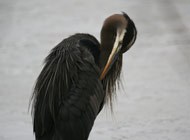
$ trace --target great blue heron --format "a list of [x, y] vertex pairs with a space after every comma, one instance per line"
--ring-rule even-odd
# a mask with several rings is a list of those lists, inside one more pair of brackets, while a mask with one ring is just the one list
[[98, 114], [107, 100], [112, 104], [112, 96], [115, 92], [115, 87], [117, 79], [119, 79], [122, 65], [122, 54], [128, 50], [132, 46], [136, 39], [137, 32], [134, 24], [127, 14], [123, 13], [124, 14], [116, 14], [109, 17], [105, 20], [101, 32], [101, 45], [92, 35], [86, 34], [76, 34], [65, 39], [54, 48], [51, 51], [45, 60], [45, 65], [38, 78], [35, 86], [32, 98], [33, 108], [32, 106], [33, 118], [33, 127], [36, 139], [37, 140], [87, 140], [95, 119]]

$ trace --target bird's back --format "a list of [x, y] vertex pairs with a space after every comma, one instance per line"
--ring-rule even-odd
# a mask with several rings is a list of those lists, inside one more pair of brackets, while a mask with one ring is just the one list
[[99, 111], [104, 100], [104, 93], [103, 89], [102, 84], [99, 78], [100, 76], [100, 70], [98, 66], [99, 48], [99, 43], [93, 36], [86, 34], [76, 34], [64, 40], [60, 43], [54, 48], [52, 50], [45, 60], [45, 64], [37, 80], [32, 99], [33, 103], [34, 131], [37, 140], [85, 140], [87, 139], [93, 125], [95, 119]]

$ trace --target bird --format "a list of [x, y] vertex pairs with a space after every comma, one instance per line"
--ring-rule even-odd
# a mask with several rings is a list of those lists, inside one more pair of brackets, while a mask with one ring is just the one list
[[100, 43], [94, 36], [87, 33], [77, 33], [63, 40], [50, 51], [49, 55], [45, 58], [44, 65], [36, 81], [32, 95], [31, 100], [32, 105], [31, 110], [33, 118], [33, 130], [36, 140], [87, 140], [94, 124], [96, 118], [106, 103], [112, 106], [112, 102], [115, 95], [117, 82], [120, 81], [120, 75], [122, 67], [122, 57], [125, 52], [129, 50], [136, 40], [137, 30], [133, 21], [126, 13], [122, 12], [121, 14], [114, 14], [105, 19], [100, 34]]

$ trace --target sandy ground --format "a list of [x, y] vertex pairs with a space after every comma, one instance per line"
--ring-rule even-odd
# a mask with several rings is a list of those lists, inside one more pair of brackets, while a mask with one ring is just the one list
[[133, 47], [124, 57], [124, 63], [122, 76], [124, 90], [118, 90], [118, 97], [114, 107], [114, 114], [111, 116], [109, 109], [104, 109], [98, 117], [88, 140], [190, 140], [190, 45], [190, 7], [190, 0], [138, 0], [134, 1], [128, 0], [98, 0], [94, 1], [84, 0], [40, 0], [0, 0], [0, 140], [34, 140], [32, 129], [32, 120], [28, 108], [29, 100], [35, 80], [42, 68], [42, 62], [49, 50], [66, 37], [77, 32], [85, 32], [93, 34], [99, 39], [99, 33], [104, 19], [110, 15], [122, 11], [127, 12], [136, 24], [138, 31], [137, 41]]

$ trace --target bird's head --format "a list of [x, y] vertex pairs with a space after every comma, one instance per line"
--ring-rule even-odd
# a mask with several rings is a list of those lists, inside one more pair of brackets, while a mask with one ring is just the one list
[[118, 83], [119, 84], [122, 65], [122, 54], [126, 52], [134, 43], [136, 39], [137, 31], [134, 23], [125, 12], [122, 14], [116, 14], [109, 17], [105, 20], [101, 31], [101, 43], [99, 61], [99, 65], [100, 67], [102, 72], [100, 78], [102, 80], [104, 89], [105, 89], [106, 93], [105, 102], [109, 101], [110, 102], [111, 110], [112, 108], [112, 102], [114, 98], [112, 98], [116, 90], [116, 83]]
[[101, 49], [100, 62], [100, 66], [102, 69], [103, 67], [101, 76], [100, 78], [101, 80], [105, 77], [108, 72], [117, 61], [122, 61], [122, 54], [128, 50], [134, 43], [136, 39], [137, 31], [134, 23], [129, 17], [126, 13], [123, 12], [123, 14], [115, 14], [107, 18], [104, 22], [101, 32]]

